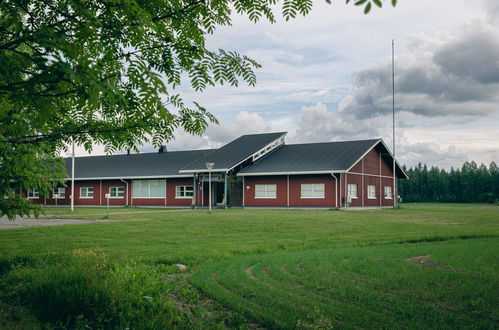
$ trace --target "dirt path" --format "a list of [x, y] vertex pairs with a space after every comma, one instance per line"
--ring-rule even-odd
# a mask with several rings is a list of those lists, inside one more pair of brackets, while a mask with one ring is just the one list
[[75, 224], [84, 224], [102, 222], [108, 222], [114, 220], [90, 219], [66, 219], [60, 218], [56, 219], [32, 218], [17, 218], [12, 221], [5, 217], [0, 217], [0, 230], [3, 229], [24, 228], [31, 227], [54, 226], [60, 225]]

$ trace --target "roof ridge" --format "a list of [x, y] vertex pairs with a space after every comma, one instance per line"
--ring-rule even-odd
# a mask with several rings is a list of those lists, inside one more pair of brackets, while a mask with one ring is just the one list
[[326, 144], [341, 143], [360, 142], [374, 141], [378, 141], [383, 140], [380, 138], [377, 138], [373, 139], [367, 139], [351, 140], [335, 141], [331, 141], [313, 142], [301, 143], [285, 144], [288, 146], [307, 145], [320, 144]]

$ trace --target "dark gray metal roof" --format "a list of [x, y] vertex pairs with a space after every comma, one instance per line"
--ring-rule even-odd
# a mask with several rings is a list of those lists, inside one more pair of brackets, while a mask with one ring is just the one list
[[206, 162], [211, 162], [215, 163], [214, 167], [212, 171], [225, 171], [234, 167], [252, 156], [252, 155], [286, 134], [286, 132], [281, 132], [277, 133], [256, 134], [248, 135], [244, 135], [233, 141], [199, 159], [192, 162], [181, 169], [181, 173], [197, 172], [202, 171], [207, 172]]
[[350, 141], [284, 145], [239, 172], [240, 175], [250, 175], [270, 173], [321, 172], [346, 171], [351, 167], [368, 151], [382, 140], [376, 139], [370, 140]]
[[[204, 150], [182, 151], [176, 151], [160, 153], [150, 153], [123, 155], [91, 156], [85, 157], [77, 157], [75, 161], [75, 178], [79, 179], [104, 178], [123, 178], [146, 177], [187, 176], [189, 175], [179, 173], [180, 168], [212, 152], [213, 148]], [[65, 158], [68, 177], [71, 177], [71, 158]]]

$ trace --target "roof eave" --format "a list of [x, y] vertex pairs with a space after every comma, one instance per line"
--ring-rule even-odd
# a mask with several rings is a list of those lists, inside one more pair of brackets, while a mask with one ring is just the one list
[[237, 176], [262, 176], [281, 175], [297, 175], [318, 174], [325, 174], [340, 173], [344, 173], [347, 171], [343, 170], [325, 170], [321, 171], [292, 171], [270, 172], [262, 172], [242, 173], [238, 173]]

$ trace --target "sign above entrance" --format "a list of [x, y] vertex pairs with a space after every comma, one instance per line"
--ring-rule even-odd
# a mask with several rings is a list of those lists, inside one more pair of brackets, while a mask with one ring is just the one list
[[[212, 173], [211, 176], [211, 181], [214, 182], [222, 182], [224, 181], [223, 176], [221, 173]], [[209, 180], [209, 175], [207, 174], [200, 174], [198, 180], [201, 182], [208, 182]]]

